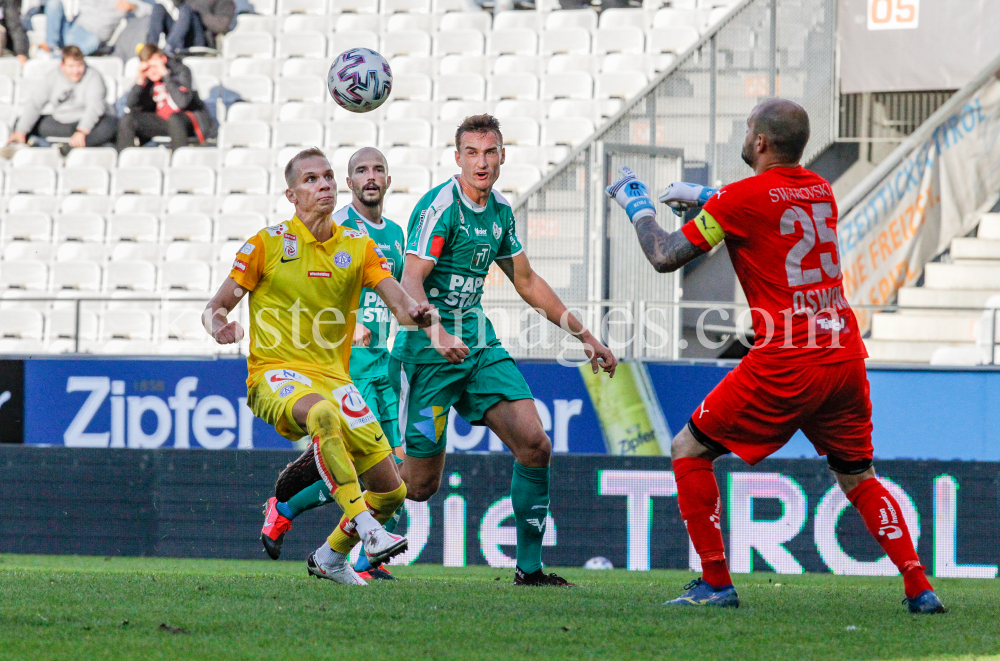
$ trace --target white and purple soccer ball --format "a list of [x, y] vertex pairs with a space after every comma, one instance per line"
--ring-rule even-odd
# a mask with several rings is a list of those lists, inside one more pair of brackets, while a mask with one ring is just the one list
[[382, 55], [375, 51], [365, 48], [352, 48], [340, 54], [333, 63], [329, 71], [328, 80], [328, 89], [335, 102], [347, 110], [358, 113], [369, 112], [379, 107], [388, 99], [392, 85], [392, 74], [388, 63]]

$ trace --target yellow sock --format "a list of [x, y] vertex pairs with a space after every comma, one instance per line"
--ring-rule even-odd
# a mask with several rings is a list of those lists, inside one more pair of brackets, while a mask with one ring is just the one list
[[353, 519], [366, 509], [356, 472], [351, 458], [344, 444], [340, 431], [337, 411], [333, 404], [325, 400], [318, 403], [311, 408], [307, 417], [307, 429], [313, 441], [313, 453], [321, 476], [336, 501], [344, 511], [348, 519]]
[[[385, 524], [392, 516], [405, 499], [406, 493], [405, 483], [401, 483], [395, 490], [383, 493], [375, 493], [368, 491], [364, 493], [364, 500], [376, 520], [381, 524]], [[349, 534], [344, 530], [349, 520], [345, 514], [340, 521], [338, 526], [328, 539], [329, 544], [333, 550], [346, 555], [360, 539], [359, 535], [353, 531]]]

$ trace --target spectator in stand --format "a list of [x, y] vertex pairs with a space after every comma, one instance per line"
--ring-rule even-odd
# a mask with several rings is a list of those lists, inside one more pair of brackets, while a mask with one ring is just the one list
[[6, 30], [6, 37], [4, 47], [13, 52], [23, 67], [27, 61], [29, 42], [26, 31], [21, 21], [21, 0], [1, 0], [0, 5], [2, 27]]
[[236, 11], [235, 0], [174, 0], [177, 6], [178, 16], [174, 19], [162, 3], [153, 6], [146, 43], [158, 44], [161, 33], [166, 35], [165, 53], [170, 56], [190, 47], [215, 47], [217, 35], [227, 33], [232, 26]]
[[172, 150], [188, 145], [191, 138], [195, 138], [201, 144], [216, 135], [217, 127], [192, 84], [192, 75], [190, 69], [178, 60], [169, 57], [155, 45], [147, 44], [139, 50], [140, 63], [136, 83], [129, 93], [126, 104], [127, 113], [119, 119], [117, 147], [119, 151], [134, 145], [137, 139], [140, 146], [157, 136], [169, 136]]
[[77, 15], [71, 19], [67, 18], [62, 0], [48, 0], [45, 4], [46, 28], [46, 43], [39, 46], [43, 50], [55, 53], [64, 46], [77, 45], [86, 56], [94, 53], [108, 42], [121, 20], [136, 10], [138, 6], [126, 0], [79, 0], [79, 10]]
[[[60, 146], [64, 154], [74, 147], [92, 147], [114, 142], [116, 133], [116, 119], [105, 101], [106, 87], [100, 72], [87, 66], [81, 49], [76, 46], [68, 46], [62, 49], [62, 60], [58, 71], [53, 71], [37, 83], [9, 139], [10, 143], [26, 143], [29, 137], [36, 136], [48, 140], [54, 137], [69, 138], [69, 143]], [[51, 109], [48, 114], [42, 114], [43, 109]]]

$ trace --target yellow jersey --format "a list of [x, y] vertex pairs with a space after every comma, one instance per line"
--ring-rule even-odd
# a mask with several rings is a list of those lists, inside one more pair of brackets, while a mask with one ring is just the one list
[[348, 379], [351, 345], [362, 286], [373, 288], [384, 279], [392, 277], [391, 268], [371, 238], [364, 232], [334, 224], [332, 238], [320, 244], [297, 216], [291, 220], [263, 229], [245, 243], [238, 253], [229, 276], [250, 293], [248, 386], [267, 370], [279, 367], [315, 376]]

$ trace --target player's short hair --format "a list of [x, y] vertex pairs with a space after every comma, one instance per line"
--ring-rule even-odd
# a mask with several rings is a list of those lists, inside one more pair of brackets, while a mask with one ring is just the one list
[[798, 162], [801, 158], [810, 135], [809, 117], [804, 108], [794, 102], [782, 99], [772, 99], [762, 103], [755, 116], [753, 129], [754, 133], [765, 135], [777, 154], [788, 162]]
[[140, 48], [138, 52], [138, 57], [141, 62], [148, 62], [154, 55], [166, 55], [156, 44], [147, 43]]
[[82, 51], [78, 46], [70, 45], [61, 49], [61, 60], [64, 62], [68, 60], [84, 61], [84, 55]]
[[311, 147], [300, 152], [290, 159], [284, 171], [284, 175], [288, 189], [293, 186], [297, 172], [297, 163], [302, 160], [313, 157], [327, 158], [324, 152], [319, 147]]
[[460, 148], [462, 136], [466, 133], [471, 132], [479, 134], [486, 134], [492, 132], [497, 135], [501, 148], [503, 144], [503, 139], [499, 120], [495, 117], [489, 114], [467, 116], [464, 121], [457, 127], [455, 138], [455, 143], [456, 149]]

